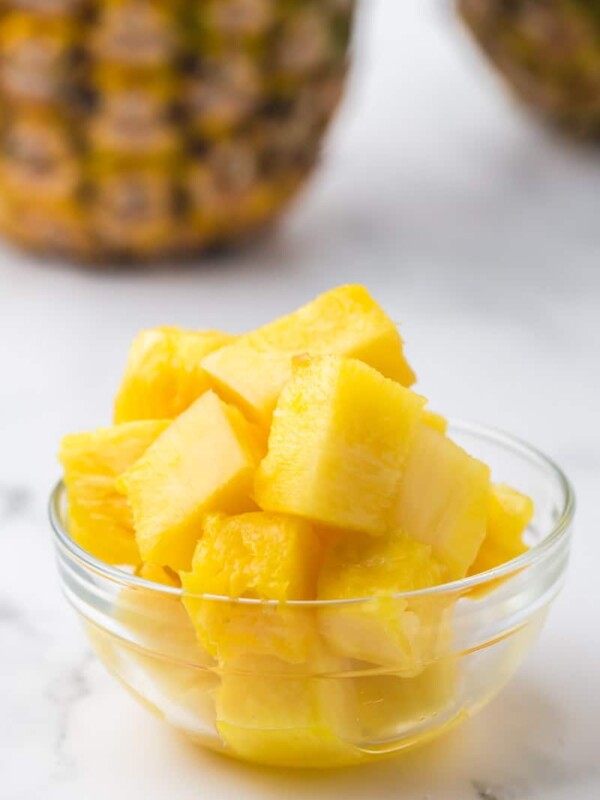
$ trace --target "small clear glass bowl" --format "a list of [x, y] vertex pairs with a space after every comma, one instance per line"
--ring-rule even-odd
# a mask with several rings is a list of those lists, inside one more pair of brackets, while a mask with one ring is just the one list
[[[191, 739], [221, 753], [257, 763], [299, 767], [328, 767], [374, 760], [429, 741], [484, 706], [512, 676], [543, 625], [549, 607], [563, 584], [568, 555], [575, 499], [569, 481], [552, 461], [527, 444], [493, 429], [469, 423], [453, 423], [449, 432], [457, 442], [492, 466], [494, 480], [508, 482], [533, 497], [536, 512], [525, 538], [531, 546], [526, 554], [485, 573], [418, 592], [343, 601], [279, 603], [209, 596], [185, 597], [222, 638], [218, 657], [201, 647], [182, 601], [183, 590], [153, 583], [97, 560], [71, 540], [66, 523], [66, 497], [62, 483], [53, 492], [50, 509], [62, 589], [82, 620], [95, 651], [104, 664], [136, 698]], [[357, 639], [371, 644], [370, 661], [351, 657]]]

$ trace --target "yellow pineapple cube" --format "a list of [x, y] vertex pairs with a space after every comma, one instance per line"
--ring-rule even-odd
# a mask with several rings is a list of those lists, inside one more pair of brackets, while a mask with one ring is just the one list
[[215, 693], [217, 728], [226, 746], [243, 759], [278, 766], [302, 767], [353, 763], [360, 760], [360, 752], [353, 747], [359, 736], [354, 685], [351, 677], [337, 677], [338, 660], [326, 655], [313, 657], [303, 668], [294, 668], [274, 658], [245, 657], [228, 664], [222, 672], [221, 685]]
[[411, 444], [419, 425], [425, 400], [418, 395], [357, 360], [334, 356], [322, 356], [297, 360], [292, 378], [281, 393], [274, 416], [269, 438], [268, 453], [257, 472], [255, 490], [257, 502], [265, 510], [298, 515], [334, 528], [363, 531], [375, 535], [381, 534], [387, 529], [389, 511], [398, 490]]
[[[215, 663], [198, 643], [193, 627], [178, 595], [139, 587], [127, 587], [120, 592], [115, 603], [114, 618], [119, 626], [120, 636], [90, 624], [88, 633], [97, 653], [110, 671], [123, 677], [128, 685], [154, 711], [158, 713], [176, 727], [193, 736], [201, 737], [215, 729], [214, 692], [218, 679], [211, 670]], [[141, 569], [137, 572], [147, 578], [159, 578], [158, 567], [147, 570]]]
[[316, 354], [337, 354], [352, 357], [367, 363], [388, 377], [408, 386], [414, 384], [415, 377], [403, 354], [403, 344], [395, 325], [369, 294], [363, 286], [343, 286], [325, 293], [292, 314], [274, 321], [244, 336], [206, 357], [201, 364], [212, 379], [219, 394], [242, 408], [249, 417], [268, 427], [279, 394], [291, 374], [293, 357], [307, 353]]
[[534, 512], [533, 501], [527, 496], [505, 484], [497, 484], [492, 487], [489, 498], [488, 515], [488, 522], [486, 536], [475, 560], [470, 570], [470, 574], [476, 574], [498, 566], [526, 552], [527, 546], [523, 541], [523, 534], [532, 519]]
[[151, 582], [177, 588], [181, 586], [181, 582], [178, 574], [169, 568], [148, 563], [144, 563], [136, 570], [135, 574], [140, 577]]
[[446, 434], [448, 425], [448, 420], [440, 414], [432, 411], [428, 409], [424, 409], [423, 413], [422, 422], [442, 434]]
[[98, 558], [110, 564], [138, 564], [141, 559], [135, 537], [131, 512], [125, 499], [118, 492], [115, 483], [116, 478], [142, 456], [145, 451], [168, 426], [170, 421], [144, 421], [129, 423], [66, 436], [62, 440], [59, 457], [64, 470], [64, 480], [68, 495], [68, 521], [70, 534], [80, 546]]
[[202, 532], [194, 554], [191, 573], [184, 574], [182, 578], [184, 588], [198, 592], [235, 598], [241, 597], [284, 601], [315, 599], [321, 545], [319, 539], [308, 522], [297, 518], [262, 512], [251, 512], [235, 516], [220, 514], [208, 514], [203, 521]]
[[212, 665], [213, 661], [198, 641], [195, 631], [179, 595], [138, 587], [127, 587], [119, 593], [114, 612], [115, 619], [128, 630], [128, 639], [138, 648], [149, 651], [154, 657], [198, 665]]
[[443, 582], [446, 570], [431, 556], [431, 548], [400, 532], [376, 538], [358, 534], [340, 537], [326, 550], [318, 584], [318, 599], [323, 600], [365, 599], [361, 602], [323, 606], [319, 612], [319, 629], [334, 653], [341, 656], [393, 667], [396, 671], [405, 675], [417, 674], [436, 654], [435, 646], [439, 636], [440, 615], [447, 603], [434, 597], [396, 598], [397, 593], [426, 589]]
[[117, 488], [125, 495], [132, 510], [137, 542], [144, 561], [178, 570], [189, 569], [196, 542], [201, 534], [202, 518], [209, 511], [240, 512], [254, 508], [251, 493], [254, 471], [264, 451], [261, 433], [245, 420], [237, 409], [222, 401], [210, 390], [198, 399], [171, 424], [138, 461], [117, 480]]
[[[237, 516], [209, 515], [205, 518], [201, 537], [195, 550], [191, 571], [182, 575], [184, 602], [203, 645], [207, 651], [221, 659], [228, 659], [245, 653], [275, 655], [286, 661], [299, 662], [305, 659], [315, 633], [312, 609], [286, 605], [286, 600], [314, 600], [321, 548], [320, 540], [306, 521], [281, 515], [256, 512]], [[192, 596], [201, 594], [217, 595], [230, 598], [249, 598], [280, 601], [279, 604], [245, 604]]]
[[171, 419], [177, 416], [206, 391], [210, 388], [208, 377], [200, 363], [205, 356], [233, 340], [231, 336], [215, 331], [186, 331], [171, 326], [141, 331], [135, 339], [130, 349], [126, 370], [115, 400], [114, 419], [116, 423], [144, 419]]
[[456, 716], [460, 707], [454, 707], [458, 674], [456, 658], [447, 656], [429, 666], [418, 675], [410, 677], [393, 674], [369, 674], [355, 678], [356, 701], [362, 734], [369, 741], [396, 740], [417, 729], [422, 728], [427, 721], [435, 719], [436, 728], [445, 722], [450, 723]]
[[419, 541], [431, 546], [433, 554], [448, 568], [449, 578], [456, 579], [465, 576], [476, 557], [486, 533], [490, 472], [488, 467], [468, 454], [452, 441], [429, 426], [422, 425], [414, 439], [393, 513], [393, 526]]

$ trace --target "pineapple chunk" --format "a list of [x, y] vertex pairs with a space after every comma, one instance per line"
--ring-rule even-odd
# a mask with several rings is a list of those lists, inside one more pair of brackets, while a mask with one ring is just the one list
[[533, 501], [527, 496], [504, 484], [497, 484], [492, 487], [489, 498], [487, 533], [480, 550], [470, 570], [470, 574], [476, 574], [493, 568], [515, 558], [523, 553], [528, 549], [522, 538], [524, 532], [533, 517], [534, 509]]
[[446, 434], [448, 425], [447, 419], [441, 415], [425, 408], [423, 412], [422, 422], [442, 434]]
[[[123, 638], [93, 625], [89, 626], [88, 633], [97, 652], [109, 670], [124, 677], [127, 684], [152, 709], [178, 728], [191, 735], [201, 738], [214, 729], [214, 702], [213, 695], [218, 679], [210, 669], [215, 665], [197, 641], [195, 632], [179, 596], [136, 587], [124, 589], [120, 592], [115, 605], [114, 616], [121, 632], [126, 629]], [[157, 576], [154, 567], [150, 572]]]
[[179, 595], [138, 587], [127, 587], [120, 592], [115, 607], [115, 619], [128, 630], [128, 639], [138, 648], [150, 652], [154, 657], [198, 665], [212, 665], [212, 659], [206, 652], [198, 641], [193, 627]]
[[298, 515], [334, 528], [363, 531], [375, 535], [382, 534], [387, 528], [390, 507], [397, 493], [412, 440], [419, 426], [424, 399], [357, 360], [334, 356], [297, 359], [293, 376], [282, 392], [275, 413], [269, 439], [268, 453], [257, 472], [255, 488], [257, 503], [265, 510]]
[[337, 659], [324, 655], [311, 661], [302, 672], [273, 658], [244, 658], [227, 665], [222, 675], [221, 684], [216, 693], [217, 728], [227, 747], [240, 758], [272, 765], [293, 767], [348, 764], [360, 760], [360, 754], [351, 744], [358, 739], [355, 693], [352, 680], [348, 677], [335, 677]]
[[196, 542], [200, 535], [202, 516], [209, 511], [237, 512], [251, 509], [253, 505], [250, 495], [255, 468], [264, 450], [258, 430], [248, 423], [237, 409], [223, 402], [210, 390], [197, 400], [171, 424], [138, 461], [117, 480], [117, 488], [126, 496], [132, 510], [138, 546], [144, 561], [178, 570], [189, 569]]
[[[320, 540], [306, 521], [280, 515], [257, 512], [231, 517], [211, 514], [204, 519], [203, 531], [194, 555], [191, 572], [182, 574], [182, 584], [185, 592], [184, 603], [197, 630], [199, 638], [208, 652], [222, 659], [228, 659], [246, 653], [276, 655], [286, 661], [299, 662], [304, 660], [314, 637], [312, 609], [286, 606], [284, 601], [314, 599], [321, 546]], [[281, 601], [279, 605], [267, 604], [247, 604], [189, 596], [209, 594], [232, 598], [250, 598]]]
[[356, 534], [338, 538], [326, 551], [318, 585], [318, 599], [323, 600], [370, 598], [361, 602], [323, 606], [319, 612], [319, 629], [336, 655], [389, 666], [405, 675], [417, 674], [435, 654], [435, 645], [439, 637], [439, 617], [448, 602], [433, 596], [409, 598], [395, 597], [397, 593], [429, 588], [444, 581], [445, 569], [431, 556], [431, 548], [399, 532], [376, 538]]
[[407, 463], [393, 515], [393, 525], [419, 541], [431, 546], [433, 553], [447, 567], [451, 580], [464, 577], [474, 561], [485, 536], [487, 522], [490, 469], [478, 460], [470, 456], [456, 444], [429, 426], [422, 424], [415, 438]]
[[408, 386], [414, 384], [415, 377], [403, 354], [403, 344], [396, 327], [381, 308], [371, 297], [364, 287], [350, 285], [331, 290], [288, 316], [281, 318], [239, 338], [231, 344], [209, 355], [201, 363], [213, 380], [217, 391], [226, 399], [240, 406], [248, 416], [263, 425], [268, 426], [279, 394], [291, 374], [293, 356], [307, 353], [320, 354], [330, 353], [353, 357], [370, 365], [386, 376]]
[[209, 388], [209, 380], [200, 363], [205, 356], [233, 340], [231, 336], [215, 331], [198, 332], [164, 327], [143, 331], [136, 337], [130, 349], [126, 370], [115, 400], [114, 419], [116, 423], [145, 419], [171, 419], [176, 417]]
[[320, 551], [320, 540], [306, 521], [292, 517], [261, 512], [253, 512], [229, 517], [222, 514], [207, 515], [204, 520], [202, 534], [195, 550], [191, 573], [183, 575], [183, 585], [186, 590], [236, 598], [243, 597], [284, 601], [313, 599], [315, 594]]
[[140, 566], [136, 571], [136, 575], [146, 580], [175, 588], [179, 588], [182, 584], [177, 573], [167, 567], [163, 567], [152, 564], [146, 563]]
[[115, 483], [116, 477], [138, 460], [152, 443], [169, 426], [169, 421], [144, 421], [129, 423], [64, 437], [61, 444], [59, 458], [64, 470], [64, 481], [67, 489], [69, 505], [68, 516], [70, 534], [79, 545], [93, 555], [109, 564], [138, 564], [141, 560], [134, 533], [132, 516], [126, 501], [117, 491]]
[[458, 674], [456, 657], [443, 657], [416, 676], [406, 677], [395, 674], [369, 674], [355, 678], [356, 698], [362, 734], [369, 741], [394, 741], [417, 728], [422, 728], [427, 721], [435, 719], [435, 726], [451, 721], [458, 711], [454, 703]]

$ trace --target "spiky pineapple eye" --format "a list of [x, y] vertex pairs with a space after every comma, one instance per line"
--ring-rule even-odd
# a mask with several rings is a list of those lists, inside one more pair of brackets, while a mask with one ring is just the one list
[[249, 188], [255, 180], [257, 173], [257, 164], [254, 154], [250, 148], [246, 148], [232, 144], [224, 144], [214, 150], [209, 157], [210, 162], [214, 169], [218, 184], [224, 191], [239, 192]]
[[210, 130], [211, 126], [231, 127], [240, 122], [254, 109], [260, 99], [262, 87], [260, 74], [251, 60], [242, 56], [234, 56], [226, 58], [207, 60], [198, 66], [187, 85], [188, 108], [192, 118], [192, 124], [197, 123], [199, 127]]
[[205, 12], [207, 19], [219, 32], [240, 35], [256, 35], [266, 30], [273, 20], [276, 0], [208, 0]]
[[61, 135], [61, 131], [46, 120], [33, 116], [28, 124], [17, 125], [8, 131], [4, 144], [6, 155], [4, 166], [4, 179], [8, 186], [27, 185], [35, 189], [38, 197], [61, 199], [67, 197], [77, 183], [78, 175], [77, 162], [74, 151], [67, 151], [67, 143]]
[[69, 13], [76, 10], [84, 4], [84, 0], [11, 0], [10, 4], [14, 9], [39, 13], [46, 15], [62, 14]]
[[2, 55], [0, 78], [3, 86], [8, 93], [14, 95], [21, 95], [30, 99], [49, 100], [56, 95], [58, 86], [57, 73], [60, 68], [60, 63], [65, 55], [64, 49], [57, 43], [50, 41], [33, 41], [23, 40], [6, 49]]
[[141, 2], [132, 2], [121, 7], [114, 7], [106, 10], [98, 22], [98, 28], [95, 38], [95, 50], [109, 59], [128, 64], [130, 63], [148, 66], [158, 66], [174, 55], [180, 43], [171, 19], [166, 11]]
[[284, 24], [276, 53], [277, 66], [284, 71], [296, 74], [310, 73], [325, 64], [330, 54], [330, 41], [327, 27], [318, 13], [310, 8], [305, 11], [300, 12]]

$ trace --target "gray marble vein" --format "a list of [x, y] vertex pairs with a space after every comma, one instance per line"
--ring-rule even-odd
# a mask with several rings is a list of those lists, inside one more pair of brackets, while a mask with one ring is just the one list
[[22, 635], [33, 638], [37, 638], [39, 634], [27, 618], [20, 607], [8, 599], [0, 597], [0, 630], [3, 628], [13, 628]]
[[78, 661], [63, 672], [56, 675], [46, 688], [46, 697], [58, 710], [54, 748], [56, 759], [56, 769], [55, 780], [71, 775], [72, 770], [76, 767], [76, 763], [69, 754], [65, 746], [71, 731], [70, 726], [74, 712], [80, 702], [90, 695], [91, 689], [87, 674], [93, 659], [92, 651], [87, 651]]
[[471, 782], [476, 795], [479, 800], [518, 800], [520, 794], [513, 788], [507, 788], [501, 785], [490, 785], [484, 781], [474, 780]]
[[33, 501], [33, 497], [32, 493], [28, 487], [23, 485], [8, 485], [0, 484], [0, 523], [27, 515], [32, 507]]

